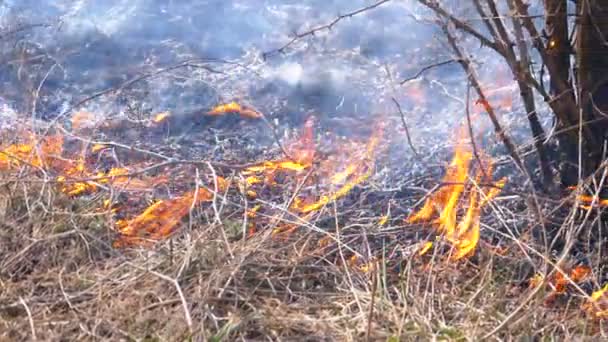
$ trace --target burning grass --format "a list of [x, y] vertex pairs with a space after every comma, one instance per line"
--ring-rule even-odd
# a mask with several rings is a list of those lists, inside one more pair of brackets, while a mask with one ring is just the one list
[[[282, 142], [281, 152], [272, 157], [233, 167], [224, 163], [177, 159], [156, 160], [158, 153], [130, 160], [133, 150], [111, 142], [98, 143], [75, 138], [60, 130], [43, 137], [29, 132], [17, 133], [19, 141], [0, 145], [1, 186], [0, 201], [0, 337], [11, 339], [136, 339], [255, 340], [262, 339], [401, 340], [432, 339], [447, 340], [529, 338], [548, 336], [575, 338], [605, 335], [606, 287], [600, 281], [602, 255], [589, 253], [589, 261], [574, 264], [571, 255], [554, 258], [532, 237], [535, 221], [521, 208], [527, 200], [503, 179], [495, 179], [495, 162], [481, 151], [474, 152], [465, 134], [455, 137], [452, 160], [445, 168], [443, 179], [427, 179], [400, 192], [382, 190], [387, 182], [379, 176], [390, 128], [377, 124], [367, 138], [326, 142], [315, 132], [316, 122], [310, 117], [297, 137]], [[211, 116], [235, 112], [246, 120], [253, 118], [238, 104], [230, 103], [210, 109]], [[162, 113], [152, 117], [152, 124], [162, 123], [171, 113]], [[576, 207], [571, 219], [582, 224]], [[75, 129], [86, 126], [81, 115]]]

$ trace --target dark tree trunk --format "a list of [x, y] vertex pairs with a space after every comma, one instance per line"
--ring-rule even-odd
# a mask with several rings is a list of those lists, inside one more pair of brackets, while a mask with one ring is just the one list
[[[567, 0], [544, 0], [546, 14], [545, 29], [548, 39], [546, 49], [546, 60], [551, 80], [551, 87], [554, 103], [552, 108], [558, 119], [558, 129], [565, 132], [558, 134], [560, 157], [560, 171], [561, 181], [564, 186], [576, 185], [580, 177], [586, 178], [593, 174], [602, 161], [608, 118], [600, 112], [608, 113], [608, 47], [606, 38], [608, 38], [608, 3], [604, 0], [577, 0], [576, 39], [574, 49], [570, 44], [568, 35]], [[571, 68], [570, 57], [574, 52], [575, 56], [575, 65]], [[569, 72], [574, 69], [575, 81]], [[576, 80], [576, 93], [573, 85]]]
[[550, 85], [554, 103], [552, 107], [558, 119], [558, 129], [561, 133], [557, 135], [560, 155], [560, 163], [559, 167], [561, 182], [564, 186], [576, 184], [578, 177], [578, 129], [573, 129], [578, 120], [578, 116], [575, 96], [570, 75], [571, 66], [570, 61], [571, 48], [568, 36], [567, 5], [567, 0], [545, 0], [545, 30], [548, 37], [546, 49], [546, 61], [550, 76]]
[[587, 0], [577, 2], [577, 17], [576, 65], [579, 105], [582, 111], [583, 120], [589, 124], [596, 139], [596, 144], [587, 144], [586, 149], [587, 153], [584, 157], [584, 176], [590, 176], [598, 167], [604, 156], [606, 132], [608, 120], [605, 115], [608, 111], [608, 3], [604, 0]]

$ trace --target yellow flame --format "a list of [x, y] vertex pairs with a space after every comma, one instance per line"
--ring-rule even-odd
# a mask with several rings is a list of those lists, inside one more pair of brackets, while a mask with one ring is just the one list
[[225, 104], [218, 105], [212, 108], [207, 114], [213, 116], [217, 116], [224, 115], [230, 113], [235, 113], [239, 114], [242, 118], [257, 119], [262, 118], [264, 115], [251, 108], [244, 107], [234, 101], [229, 103]]
[[383, 132], [381, 128], [377, 128], [367, 144], [366, 152], [360, 160], [356, 160], [348, 164], [343, 171], [335, 173], [329, 178], [332, 185], [344, 184], [336, 190], [328, 195], [321, 195], [317, 201], [306, 205], [304, 201], [293, 202], [292, 209], [304, 213], [309, 213], [320, 209], [328, 204], [337, 200], [347, 195], [354, 188], [368, 179], [373, 174], [373, 166], [375, 158], [375, 154]]
[[166, 111], [167, 112], [162, 112], [155, 115], [152, 120], [153, 123], [158, 124], [163, 122], [170, 116], [170, 112]]
[[429, 241], [426, 242], [425, 241], [417, 252], [418, 256], [422, 256], [426, 254], [433, 246], [433, 242]]
[[213, 109], [207, 113], [210, 115], [223, 115], [223, 114], [235, 112], [236, 113], [240, 112], [242, 109], [241, 105], [235, 102], [229, 102], [231, 103], [223, 104], [219, 105], [212, 108]]
[[61, 154], [63, 147], [63, 136], [57, 136], [37, 137], [35, 134], [28, 134], [26, 138], [27, 142], [14, 144], [8, 146], [0, 149], [0, 170], [8, 170], [25, 166], [42, 167], [55, 161]]
[[97, 153], [107, 148], [108, 148], [108, 146], [103, 144], [96, 144], [91, 147], [91, 152], [93, 153]]
[[588, 300], [583, 306], [584, 310], [593, 317], [597, 319], [608, 319], [608, 282], [604, 287], [592, 293], [592, 294]]
[[382, 216], [378, 222], [378, 225], [382, 226], [386, 224], [388, 222], [389, 218], [389, 216], [387, 215], [383, 215], [385, 216]]
[[[473, 156], [472, 152], [468, 146], [463, 143], [463, 139], [459, 139], [453, 158], [442, 181], [444, 185], [427, 199], [421, 209], [414, 213], [406, 220], [410, 223], [429, 222], [436, 214], [440, 216], [432, 222], [437, 229], [455, 248], [455, 252], [452, 256], [453, 259], [458, 260], [473, 253], [478, 243], [480, 236], [480, 220], [481, 210], [487, 203], [498, 195], [505, 184], [505, 179], [493, 183], [489, 190], [482, 190], [476, 185], [482, 181], [490, 182], [493, 169], [490, 162], [485, 170], [476, 170], [475, 181], [471, 186], [469, 179], [470, 166]], [[464, 216], [458, 219], [458, 210], [464, 207], [463, 202], [469, 202]]]

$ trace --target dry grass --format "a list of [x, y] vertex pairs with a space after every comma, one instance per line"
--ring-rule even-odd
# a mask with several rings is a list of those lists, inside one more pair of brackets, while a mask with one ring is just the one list
[[[111, 247], [113, 234], [103, 214], [94, 213], [96, 200], [76, 200], [65, 198], [49, 187], [11, 180], [2, 186], [0, 205], [0, 338], [11, 340], [97, 340], [300, 340], [478, 340], [490, 333], [489, 340], [532, 340], [539, 337], [576, 339], [605, 337], [608, 332], [603, 324], [587, 319], [580, 307], [585, 298], [574, 289], [557, 304], [546, 305], [544, 287], [529, 288], [525, 282], [534, 270], [527, 260], [543, 260], [520, 246], [527, 244], [523, 236], [516, 241], [503, 240], [502, 245], [508, 249], [499, 254], [487, 244], [482, 245], [473, 258], [459, 263], [446, 261], [440, 247], [425, 257], [416, 257], [413, 248], [404, 243], [397, 261], [388, 253], [396, 248], [373, 247], [377, 262], [367, 265], [369, 270], [349, 264], [354, 235], [371, 237], [379, 231], [373, 224], [340, 230], [341, 235], [331, 234], [333, 242], [322, 250], [317, 242], [326, 235], [304, 227], [285, 237], [272, 237], [269, 230], [261, 231], [250, 239], [242, 240], [239, 220], [205, 220], [202, 213], [193, 212], [191, 224], [186, 223], [174, 237], [151, 248], [120, 250]], [[382, 229], [384, 237], [404, 227]]]

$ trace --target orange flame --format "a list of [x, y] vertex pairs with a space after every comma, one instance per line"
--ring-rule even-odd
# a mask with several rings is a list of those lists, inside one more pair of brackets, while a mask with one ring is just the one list
[[[469, 172], [473, 154], [468, 145], [464, 144], [463, 139], [459, 139], [453, 158], [442, 181], [445, 185], [427, 199], [423, 207], [406, 220], [410, 223], [427, 222], [432, 221], [438, 231], [443, 234], [446, 238], [455, 248], [455, 253], [452, 258], [457, 260], [469, 255], [474, 251], [478, 243], [480, 235], [480, 222], [481, 210], [488, 202], [499, 194], [505, 183], [505, 179], [492, 183], [491, 190], [482, 190], [478, 185], [481, 181], [492, 182], [491, 177], [493, 170], [492, 164], [488, 163], [487, 170], [477, 170], [473, 180], [469, 180]], [[464, 208], [463, 202], [468, 202], [468, 207], [463, 217], [458, 220], [458, 211]], [[440, 215], [437, 219], [431, 220], [436, 214]], [[460, 136], [464, 138], [463, 129]], [[466, 195], [468, 190], [469, 196], [468, 201]]]
[[290, 144], [287, 148], [292, 159], [282, 159], [274, 161], [266, 161], [257, 165], [246, 168], [242, 173], [247, 176], [246, 181], [247, 185], [251, 185], [264, 182], [254, 174], [263, 173], [265, 176], [265, 184], [275, 185], [274, 179], [275, 173], [279, 171], [301, 172], [311, 167], [312, 165], [315, 153], [314, 136], [314, 118], [310, 117], [306, 122], [301, 137], [296, 141]]
[[[587, 195], [583, 194], [577, 196], [577, 200], [581, 202], [579, 205], [580, 209], [590, 210], [593, 206], [598, 207], [608, 207], [608, 199], [599, 198], [598, 196], [594, 195]], [[572, 186], [567, 189], [571, 190], [576, 190], [576, 186]]]
[[206, 113], [209, 115], [214, 116], [226, 115], [224, 114], [232, 113], [239, 114], [241, 117], [253, 119], [258, 119], [263, 117], [263, 115], [255, 110], [250, 108], [244, 107], [239, 104], [235, 102], [231, 102], [226, 104], [222, 104], [214, 107]]
[[59, 136], [50, 136], [38, 139], [35, 135], [30, 133], [27, 138], [27, 142], [14, 144], [8, 146], [4, 148], [0, 149], [0, 170], [8, 170], [25, 166], [41, 167], [53, 161], [60, 155], [63, 148], [63, 137]]
[[191, 207], [202, 202], [212, 201], [213, 197], [212, 193], [203, 189], [198, 189], [198, 192], [192, 191], [173, 199], [157, 201], [146, 209], [139, 215], [132, 219], [128, 220], [117, 220], [116, 225], [121, 234], [121, 237], [116, 245], [119, 246], [136, 244], [141, 243], [143, 239], [158, 240], [168, 237], [185, 216], [189, 213]]
[[302, 200], [294, 202], [293, 209], [302, 213], [309, 213], [320, 209], [330, 203], [347, 195], [354, 188], [368, 179], [372, 174], [376, 151], [382, 135], [382, 130], [379, 126], [370, 139], [368, 143], [364, 154], [350, 163], [341, 171], [333, 174], [330, 178], [330, 185], [335, 186], [342, 184], [339, 188], [328, 195], [321, 195], [316, 202], [305, 204], [307, 202]]
[[[565, 294], [570, 284], [578, 284], [586, 280], [591, 273], [591, 269], [587, 266], [583, 265], [579, 265], [570, 270], [567, 278], [562, 272], [555, 272], [547, 281], [547, 285], [551, 291], [545, 300], [545, 305], [549, 305], [559, 296]], [[535, 287], [540, 285], [546, 279], [542, 274], [537, 274], [528, 281], [529, 287]]]
[[80, 159], [75, 162], [71, 163], [72, 165], [65, 169], [62, 176], [57, 177], [57, 182], [62, 184], [60, 190], [64, 193], [70, 196], [75, 196], [80, 195], [86, 193], [93, 192], [97, 191], [97, 185], [92, 182], [87, 181], [79, 182], [73, 182], [71, 183], [67, 182], [67, 178], [86, 178], [90, 177], [89, 173], [87, 172], [85, 163], [83, 159]]

